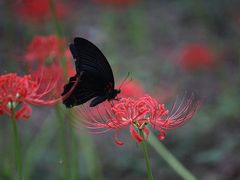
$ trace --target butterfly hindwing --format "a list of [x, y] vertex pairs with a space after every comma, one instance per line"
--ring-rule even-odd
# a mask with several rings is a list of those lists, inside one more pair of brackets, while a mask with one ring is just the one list
[[[74, 88], [71, 93], [63, 102], [66, 106], [67, 107], [71, 107], [82, 104], [95, 97], [98, 96], [98, 91], [100, 91], [97, 87], [98, 82], [94, 80], [97, 78], [91, 76], [90, 74], [83, 73], [80, 77], [77, 75], [74, 76], [70, 78], [69, 83], [64, 86], [64, 91], [62, 95], [64, 95], [68, 92], [74, 87]], [[77, 80], [78, 78], [78, 82], [76, 82]]]

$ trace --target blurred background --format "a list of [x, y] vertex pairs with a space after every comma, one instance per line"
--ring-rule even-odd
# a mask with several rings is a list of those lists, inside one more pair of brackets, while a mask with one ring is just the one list
[[[58, 0], [54, 2], [56, 13], [55, 21], [51, 15], [48, 1], [35, 1], [40, 4], [33, 6], [29, 0], [6, 0], [0, 2], [0, 69], [1, 74], [16, 72], [21, 75], [27, 73], [24, 59], [29, 45], [34, 37], [39, 36], [59, 35], [65, 40], [66, 46], [77, 36], [84, 37], [98, 46], [107, 58], [113, 70], [116, 81], [124, 79], [130, 71], [130, 78], [139, 82], [144, 88], [146, 93], [155, 97], [160, 101], [167, 104], [177, 96], [185, 91], [195, 92], [204, 99], [203, 103], [199, 111], [192, 120], [182, 127], [174, 130], [168, 131], [168, 135], [162, 143], [199, 179], [210, 180], [231, 180], [240, 179], [240, 123], [239, 119], [240, 95], [240, 1], [234, 0], [191, 1], [141, 0]], [[114, 143], [114, 132], [108, 132], [103, 134], [90, 136], [76, 130], [77, 136], [75, 144], [78, 152], [76, 157], [77, 179], [136, 179], [143, 180], [147, 178], [143, 156], [137, 144], [130, 136], [129, 130], [125, 129], [119, 135], [126, 145], [119, 147]], [[24, 172], [29, 179], [62, 179], [62, 167], [65, 162], [58, 153], [59, 143], [58, 125], [55, 115], [55, 111], [45, 107], [34, 107], [32, 116], [29, 121], [19, 120], [18, 125], [20, 133]], [[12, 179], [12, 168], [15, 158], [9, 155], [13, 150], [8, 116], [2, 116], [0, 130], [0, 179]], [[181, 179], [161, 157], [149, 146], [149, 154], [155, 179]], [[89, 146], [88, 138], [93, 140]], [[97, 168], [91, 170], [97, 163]], [[71, 136], [65, 135], [66, 140]], [[66, 118], [66, 128], [68, 123]]]

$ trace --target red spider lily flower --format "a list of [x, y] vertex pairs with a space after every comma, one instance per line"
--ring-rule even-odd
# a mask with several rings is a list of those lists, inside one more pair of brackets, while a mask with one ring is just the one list
[[182, 52], [181, 59], [181, 65], [184, 69], [191, 70], [195, 70], [203, 68], [212, 68], [215, 62], [215, 57], [214, 53], [205, 45], [203, 44], [199, 44], [195, 43], [197, 44], [191, 44], [185, 47]]
[[138, 98], [144, 96], [145, 92], [144, 88], [143, 87], [138, 81], [134, 80], [130, 80], [126, 82], [124, 82], [123, 80], [119, 82], [116, 86], [117, 89], [121, 89], [121, 93], [117, 96], [121, 98], [122, 97], [129, 97]]
[[93, 0], [93, 2], [105, 5], [118, 6], [122, 6], [131, 5], [137, 2], [137, 0]]
[[[66, 79], [64, 75], [65, 74], [64, 70], [60, 64], [51, 64], [53, 65], [45, 66], [40, 66], [36, 69], [30, 71], [33, 78], [39, 78], [39, 75], [42, 75], [41, 79], [42, 79], [41, 87], [39, 88], [44, 89], [45, 89], [52, 80], [53, 82], [53, 76], [52, 78], [53, 74], [57, 80], [55, 85], [54, 92], [58, 95], [56, 96], [60, 96], [62, 92], [62, 90], [65, 84]], [[71, 68], [67, 69], [67, 75], [73, 76], [74, 72], [73, 71], [72, 65]]]
[[54, 62], [58, 61], [62, 54], [61, 54], [63, 46], [64, 46], [64, 39], [58, 37], [54, 35], [50, 35], [48, 36], [35, 36], [32, 40], [30, 44], [28, 45], [26, 54], [25, 55], [25, 59], [28, 64], [28, 65], [41, 64], [51, 64]]
[[[117, 98], [119, 99], [128, 97], [137, 98], [144, 96], [145, 93], [143, 88], [139, 82], [134, 80], [125, 81], [123, 80], [116, 85], [116, 89], [121, 89], [121, 93], [118, 94]], [[106, 109], [107, 109], [111, 108], [111, 104], [107, 103], [105, 103], [104, 106], [98, 106], [98, 107], [97, 111], [91, 111], [92, 116], [93, 114], [95, 118], [101, 118], [102, 115], [106, 113]], [[85, 111], [86, 112], [82, 112], [82, 114], [89, 113], [90, 113], [86, 111], [89, 108], [85, 108]], [[84, 116], [86, 116], [85, 114]]]
[[28, 45], [26, 53], [24, 58], [30, 71], [36, 69], [36, 67], [43, 66], [50, 66], [54, 64], [56, 66], [61, 66], [61, 57], [65, 58], [67, 75], [70, 76], [74, 75], [74, 67], [71, 61], [71, 54], [69, 49], [65, 50], [64, 54], [63, 52], [62, 54], [65, 43], [64, 39], [58, 37], [54, 35], [49, 35], [51, 36], [37, 36], [33, 38], [32, 42]]
[[[16, 1], [13, 8], [15, 13], [19, 16], [27, 20], [38, 23], [51, 18], [51, 9], [49, 0], [20, 0]], [[55, 5], [57, 17], [60, 18], [65, 17], [69, 10], [69, 7], [63, 4], [59, 1], [58, 2], [57, 0]]]
[[18, 76], [14, 73], [8, 73], [10, 74], [1, 75], [0, 78], [0, 114], [6, 113], [10, 115], [14, 108], [16, 119], [22, 118], [27, 120], [31, 115], [32, 111], [29, 104], [38, 105], [53, 105], [62, 99], [56, 96], [53, 92], [56, 83], [56, 79], [52, 79], [52, 81], [48, 83], [44, 89], [41, 86], [44, 80], [40, 78], [34, 80], [31, 75], [26, 75], [22, 77]]
[[[73, 112], [71, 119], [74, 126], [79, 127], [79, 125], [84, 124], [93, 133], [101, 133], [113, 129], [116, 131], [115, 140], [116, 144], [123, 145], [124, 143], [117, 138], [119, 130], [124, 128], [129, 127], [131, 136], [135, 139], [138, 143], [146, 139], [149, 133], [149, 127], [159, 130], [159, 139], [162, 140], [166, 137], [166, 130], [176, 128], [182, 125], [186, 122], [190, 120], [200, 107], [201, 101], [197, 99], [193, 94], [189, 97], [185, 96], [181, 101], [177, 100], [174, 104], [171, 111], [167, 110], [164, 105], [157, 102], [157, 100], [150, 96], [144, 96], [137, 99], [129, 98], [122, 98], [114, 103], [110, 106], [107, 102], [101, 104], [95, 108], [90, 109], [84, 106], [84, 108], [75, 108], [76, 111]], [[144, 138], [140, 135], [140, 131], [144, 132]], [[98, 110], [105, 107], [105, 112]], [[79, 121], [79, 117], [84, 119]]]
[[164, 140], [166, 136], [166, 134], [165, 130], [173, 129], [181, 126], [188, 121], [193, 117], [200, 107], [202, 100], [200, 100], [193, 94], [192, 93], [190, 97], [189, 98], [186, 94], [181, 100], [177, 97], [170, 111], [166, 109], [164, 104], [160, 104], [154, 99], [149, 96], [145, 97], [145, 101], [149, 104], [152, 109], [152, 113], [149, 116], [150, 124], [152, 128], [156, 129], [160, 132], [158, 136], [160, 140]]
[[49, 86], [49, 82], [51, 84], [53, 80], [54, 80], [52, 76], [54, 75], [56, 77], [57, 81], [55, 81], [55, 85], [53, 90], [56, 95], [56, 96], [60, 97], [62, 89], [63, 89], [64, 83], [64, 73], [61, 67], [61, 66], [53, 64], [53, 65], [45, 67], [46, 66], [39, 66], [36, 70], [32, 70], [31, 73], [31, 74], [34, 79], [38, 79], [40, 75], [41, 77], [41, 86], [38, 88], [41, 90], [43, 90]]
[[[64, 85], [65, 75], [68, 76], [73, 76], [75, 72], [74, 67], [71, 61], [71, 54], [69, 49], [66, 50], [63, 55], [63, 50], [65, 42], [64, 39], [58, 37], [53, 35], [49, 35], [51, 36], [38, 36], [34, 37], [32, 41], [29, 45], [26, 52], [25, 57], [26, 62], [30, 73], [35, 77], [42, 73], [44, 73], [44, 74], [43, 78], [46, 85], [50, 81], [53, 73], [58, 79], [55, 89], [58, 95], [59, 94], [60, 95]], [[65, 68], [62, 67], [61, 58], [65, 58]]]

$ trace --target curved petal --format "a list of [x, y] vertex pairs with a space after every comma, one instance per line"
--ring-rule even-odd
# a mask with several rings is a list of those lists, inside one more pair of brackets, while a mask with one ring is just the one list
[[32, 108], [31, 110], [30, 106], [25, 103], [24, 103], [22, 108], [18, 111], [16, 113], [15, 117], [18, 121], [19, 118], [22, 118], [26, 120], [29, 119], [32, 113]]
[[115, 141], [116, 144], [120, 146], [124, 145], [124, 142], [123, 141], [119, 141], [118, 138], [118, 132], [117, 129], [114, 137]]
[[159, 129], [159, 133], [158, 136], [159, 140], [164, 140], [167, 134], [166, 133], [164, 130]]
[[137, 132], [134, 128], [133, 125], [130, 125], [130, 132], [132, 136], [137, 142], [138, 143], [140, 143], [143, 139]]

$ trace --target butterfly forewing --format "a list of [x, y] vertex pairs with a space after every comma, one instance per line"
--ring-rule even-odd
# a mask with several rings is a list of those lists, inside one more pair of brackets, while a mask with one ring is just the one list
[[78, 37], [74, 39], [74, 43], [70, 45], [70, 49], [76, 60], [76, 69], [77, 73], [84, 71], [91, 73], [90, 72], [98, 75], [98, 79], [102, 81], [104, 85], [109, 84], [107, 83], [111, 82], [114, 88], [114, 79], [112, 71], [110, 66], [106, 58], [103, 54], [94, 44], [87, 40], [82, 38]]

